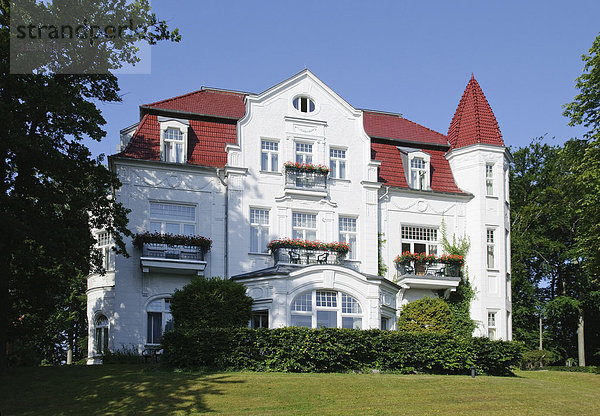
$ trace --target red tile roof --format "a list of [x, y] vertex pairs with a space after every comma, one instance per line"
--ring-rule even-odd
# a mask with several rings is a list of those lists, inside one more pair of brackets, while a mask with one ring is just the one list
[[[236, 125], [231, 123], [225, 123], [191, 120], [188, 141], [188, 159], [187, 163], [195, 165], [215, 167], [224, 167], [227, 160], [225, 149], [226, 143], [237, 143]], [[136, 131], [125, 150], [119, 154], [121, 156], [147, 160], [160, 160], [160, 131], [157, 116], [145, 114]]]
[[363, 122], [365, 130], [370, 137], [385, 138], [403, 141], [444, 145], [449, 145], [446, 136], [413, 122], [398, 115], [364, 110], [363, 113]]
[[485, 96], [478, 83], [472, 75], [459, 103], [449, 128], [448, 133], [448, 140], [453, 148], [457, 148], [479, 143], [504, 146], [504, 144], [498, 123], [490, 106]]
[[240, 119], [245, 113], [245, 107], [244, 98], [246, 94], [242, 93], [209, 89], [201, 89], [201, 90], [145, 105], [142, 107], [147, 107], [184, 112], [226, 118]]
[[[409, 188], [406, 178], [400, 151], [395, 143], [388, 141], [379, 141], [373, 140], [371, 144], [372, 154], [372, 158], [381, 162], [378, 181], [388, 186], [403, 188]], [[464, 193], [456, 184], [449, 164], [445, 156], [445, 151], [439, 150], [423, 149], [422, 151], [430, 155], [431, 171], [431, 190], [435, 191], [455, 193]]]
[[[158, 119], [153, 110], [167, 110], [183, 113], [181, 118], [190, 119], [184, 113], [189, 113], [223, 119], [222, 121], [195, 117], [189, 120], [190, 126], [188, 148], [188, 163], [201, 166], [224, 167], [227, 160], [225, 144], [237, 142], [236, 124], [232, 120], [238, 120], [245, 114], [244, 93], [207, 89], [202, 90], [142, 106], [143, 117], [132, 138], [121, 156], [149, 160], [160, 160], [160, 132]], [[408, 189], [400, 152], [396, 147], [401, 141], [405, 145], [421, 149], [420, 143], [433, 147], [444, 146], [436, 150], [422, 150], [431, 155], [432, 179], [431, 190], [456, 193], [463, 193], [455, 184], [448, 162], [443, 155], [448, 146], [446, 136], [404, 118], [399, 115], [363, 110], [363, 122], [366, 133], [373, 138], [371, 146], [374, 159], [382, 162], [379, 172], [379, 180], [386, 185]]]

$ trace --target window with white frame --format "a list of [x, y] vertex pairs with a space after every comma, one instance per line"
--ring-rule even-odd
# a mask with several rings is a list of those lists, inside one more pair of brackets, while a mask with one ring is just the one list
[[310, 240], [308, 241], [316, 240], [317, 236], [317, 227], [316, 214], [302, 213], [292, 213], [292, 238], [297, 239]]
[[495, 340], [497, 335], [496, 330], [496, 312], [492, 312], [488, 311], [487, 317], [488, 321], [488, 338], [492, 340]]
[[186, 155], [185, 153], [186, 149], [183, 132], [177, 128], [169, 127], [163, 131], [163, 161], [177, 163], [185, 163]]
[[108, 352], [108, 332], [109, 322], [106, 316], [101, 314], [96, 317], [95, 322], [95, 350], [97, 354], [103, 354]]
[[495, 229], [486, 229], [487, 251], [487, 268], [492, 270], [495, 266], [495, 244], [494, 237]]
[[494, 191], [493, 164], [489, 163], [487, 164], [486, 165], [486, 195], [488, 196], [492, 196], [494, 195]]
[[164, 331], [173, 329], [173, 319], [170, 310], [171, 298], [160, 298], [154, 300], [147, 305], [147, 344], [159, 344]]
[[339, 328], [362, 329], [362, 319], [363, 321], [362, 309], [357, 299], [352, 296], [342, 292], [327, 290], [314, 290], [316, 291], [307, 292], [297, 296], [292, 303], [291, 312], [291, 325], [296, 326], [317, 328], [328, 327]]
[[413, 157], [410, 161], [410, 187], [414, 189], [421, 189], [419, 190], [427, 189], [428, 185], [427, 180], [427, 167], [426, 162], [423, 158], [419, 157]]
[[196, 207], [192, 205], [157, 202], [150, 202], [150, 231], [164, 234], [185, 235], [196, 235]]
[[346, 179], [346, 150], [340, 149], [330, 148], [330, 177], [337, 179]]
[[267, 140], [261, 140], [261, 171], [274, 172], [279, 172], [278, 160], [279, 144], [277, 141]]
[[261, 328], [268, 328], [269, 326], [268, 319], [269, 311], [267, 310], [257, 310], [252, 312], [250, 326], [250, 327], [254, 329]]
[[[402, 252], [434, 254], [438, 254], [438, 229], [433, 227], [428, 227], [407, 225], [403, 225], [401, 230], [402, 242]], [[414, 265], [416, 274], [424, 274], [426, 270], [426, 265], [422, 263], [415, 263]]]
[[267, 247], [269, 236], [269, 210], [254, 208], [250, 208], [250, 251], [253, 253], [264, 253], [268, 251]]
[[313, 147], [311, 143], [295, 142], [295, 157], [297, 163], [312, 163], [312, 155]]
[[100, 250], [103, 257], [103, 270], [112, 270], [113, 267], [112, 256], [113, 251], [112, 250], [111, 237], [109, 232], [104, 231], [97, 233], [97, 245], [99, 250]]
[[295, 109], [301, 112], [306, 113], [310, 113], [315, 111], [315, 104], [313, 100], [309, 98], [304, 96], [299, 96], [301, 97], [296, 97], [293, 101], [293, 105]]
[[348, 259], [356, 259], [357, 233], [357, 219], [350, 217], [339, 217], [339, 241], [347, 243], [350, 247], [350, 251], [348, 254]]

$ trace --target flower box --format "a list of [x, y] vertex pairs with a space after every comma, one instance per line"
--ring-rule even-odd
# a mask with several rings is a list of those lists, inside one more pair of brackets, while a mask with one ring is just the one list
[[327, 166], [321, 164], [315, 165], [311, 163], [301, 163], [288, 161], [284, 163], [284, 168], [288, 171], [305, 172], [310, 173], [314, 172], [315, 173], [328, 174], [330, 170]]
[[143, 248], [144, 244], [163, 244], [167, 246], [174, 246], [197, 247], [204, 253], [208, 252], [210, 250], [212, 243], [211, 239], [201, 236], [193, 236], [179, 235], [155, 233], [146, 232], [144, 233], [139, 233], [134, 235], [133, 244], [136, 248], [141, 249]]

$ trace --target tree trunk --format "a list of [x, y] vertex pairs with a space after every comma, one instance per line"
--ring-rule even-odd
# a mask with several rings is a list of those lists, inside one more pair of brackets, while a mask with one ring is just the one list
[[543, 326], [542, 315], [540, 311], [539, 316], [539, 350], [543, 350]]
[[584, 315], [583, 309], [580, 313], [579, 318], [577, 334], [578, 336], [578, 356], [579, 366], [586, 367], [585, 358], [584, 334], [584, 318], [583, 313]]

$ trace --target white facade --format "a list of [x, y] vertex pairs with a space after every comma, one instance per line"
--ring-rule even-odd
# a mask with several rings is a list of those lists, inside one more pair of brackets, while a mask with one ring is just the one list
[[[372, 136], [365, 131], [365, 112], [352, 107], [310, 72], [306, 70], [260, 94], [244, 94], [245, 114], [236, 120], [223, 120], [235, 127], [237, 143], [222, 145], [227, 161], [223, 166], [192, 164], [194, 143], [211, 140], [198, 133], [194, 119], [188, 113], [161, 109], [155, 121], [161, 136], [152, 136], [160, 150], [160, 160], [132, 156], [126, 151], [109, 159], [123, 184], [115, 197], [131, 210], [128, 227], [135, 233], [151, 231], [201, 235], [212, 239], [212, 248], [203, 259], [154, 258], [129, 243], [126, 248], [132, 257], [112, 257], [105, 276], [93, 275], [88, 278], [89, 362], [94, 364], [105, 347], [114, 350], [127, 348], [139, 351], [156, 342], [169, 321], [169, 298], [175, 289], [184, 286], [193, 275], [232, 278], [245, 284], [254, 303], [253, 325], [276, 327], [295, 325], [394, 329], [401, 305], [424, 296], [435, 296], [455, 290], [459, 279], [432, 275], [399, 275], [392, 260], [407, 247], [441, 253], [441, 226], [444, 221], [450, 237], [467, 235], [472, 243], [466, 266], [477, 296], [472, 305], [472, 316], [479, 324], [475, 334], [510, 340], [510, 273], [507, 171], [509, 155], [503, 146], [476, 145], [444, 150], [459, 192], [435, 192], [430, 182], [436, 168], [427, 149], [399, 142], [405, 177], [410, 187], [387, 186], [378, 173], [382, 160], [372, 159]], [[297, 264], [281, 258], [278, 264], [266, 249], [266, 243], [272, 239], [301, 236], [326, 242], [351, 241], [353, 250], [344, 262], [336, 264]], [[322, 184], [290, 183], [282, 164], [287, 161], [308, 161], [334, 169]], [[150, 117], [135, 128], [122, 130], [123, 150], [131, 149]], [[381, 233], [387, 242], [381, 247], [387, 275], [378, 277], [378, 238]], [[418, 185], [411, 184], [411, 166], [424, 172]], [[428, 235], [428, 241], [401, 237], [405, 234]], [[493, 252], [493, 264], [488, 264], [489, 250]], [[206, 114], [197, 114], [202, 123]], [[410, 164], [415, 157], [423, 162]], [[488, 241], [492, 230], [493, 242]]]

